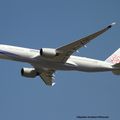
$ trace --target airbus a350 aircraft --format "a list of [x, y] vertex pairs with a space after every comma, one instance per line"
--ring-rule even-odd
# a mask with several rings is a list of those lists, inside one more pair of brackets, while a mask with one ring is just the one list
[[72, 70], [90, 72], [108, 71], [112, 71], [114, 74], [119, 75], [120, 75], [120, 48], [114, 53], [104, 61], [97, 60], [83, 57], [74, 56], [72, 55], [75, 51], [84, 46], [89, 42], [106, 31], [112, 27], [115, 23], [113, 23], [108, 26], [97, 32], [81, 39], [73, 42], [69, 44], [55, 49], [51, 48], [43, 48], [39, 50], [35, 49], [24, 48], [20, 47], [13, 46], [0, 44], [0, 58], [3, 59], [13, 60], [18, 61], [30, 63], [33, 67], [31, 68], [22, 68], [21, 71], [21, 75], [26, 77], [30, 77], [33, 78], [37, 76], [40, 76], [45, 83], [47, 85], [52, 86], [55, 84], [54, 81], [54, 74], [56, 70]]

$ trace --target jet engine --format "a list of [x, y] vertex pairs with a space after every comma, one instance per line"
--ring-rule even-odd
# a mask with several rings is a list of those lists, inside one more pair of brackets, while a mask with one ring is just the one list
[[33, 78], [37, 76], [38, 75], [35, 69], [33, 68], [22, 68], [21, 71], [21, 75], [25, 77], [28, 77]]
[[43, 48], [41, 49], [40, 50], [40, 55], [44, 57], [49, 57], [47, 58], [51, 57], [54, 57], [58, 55], [58, 52], [57, 54], [56, 49], [48, 48]]

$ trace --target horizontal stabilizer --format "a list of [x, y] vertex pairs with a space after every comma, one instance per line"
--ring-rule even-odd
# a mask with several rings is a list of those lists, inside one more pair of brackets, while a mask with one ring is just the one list
[[120, 70], [116, 70], [112, 71], [112, 73], [116, 75], [120, 75]]
[[120, 63], [117, 63], [112, 66], [116, 67], [119, 67], [120, 69]]

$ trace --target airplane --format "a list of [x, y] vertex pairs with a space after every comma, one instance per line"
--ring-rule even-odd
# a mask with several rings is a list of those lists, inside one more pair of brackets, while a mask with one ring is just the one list
[[48, 48], [34, 49], [19, 47], [8, 45], [0, 44], [0, 58], [2, 59], [11, 60], [15, 61], [26, 62], [32, 65], [32, 67], [30, 68], [22, 68], [21, 71], [21, 75], [25, 77], [34, 78], [39, 75], [44, 82], [44, 83], [49, 86], [53, 86], [55, 83], [54, 81], [55, 77], [54, 72], [55, 74], [56, 70], [69, 70], [89, 72], [98, 72], [111, 71], [116, 75], [120, 75], [120, 48], [116, 51], [109, 57], [104, 61], [92, 59], [84, 57], [81, 57], [73, 55], [72, 54], [80, 48], [82, 47], [86, 47], [86, 44], [97, 37], [111, 28], [115, 23], [112, 23], [106, 27], [88, 36], [78, 40], [71, 43], [55, 49], [53, 48]]

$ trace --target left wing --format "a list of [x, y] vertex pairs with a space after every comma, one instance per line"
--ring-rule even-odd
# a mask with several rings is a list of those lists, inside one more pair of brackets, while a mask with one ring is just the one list
[[105, 32], [112, 27], [115, 23], [113, 23], [103, 29], [95, 33], [81, 39], [71, 43], [62, 47], [56, 49], [56, 50], [59, 54], [59, 55], [55, 57], [55, 60], [59, 62], [66, 62], [66, 61], [70, 56], [71, 55], [78, 49], [84, 46], [93, 39]]
[[[56, 50], [58, 54], [54, 57], [47, 59], [50, 60], [51, 60], [55, 62], [60, 62], [65, 63], [70, 56], [78, 49], [84, 46], [93, 39], [97, 37], [103, 33], [105, 32], [112, 27], [115, 23], [112, 23], [112, 24], [104, 28], [99, 31], [88, 36], [78, 40], [69, 44], [56, 49]], [[54, 74], [55, 70], [50, 69], [46, 70], [40, 70], [40, 68], [37, 70], [41, 72], [39, 72], [40, 74], [40, 76], [45, 83], [47, 85], [52, 86], [56, 83], [53, 82], [54, 78]], [[40, 56], [35, 57], [39, 59]], [[34, 64], [33, 66], [36, 68], [37, 68]]]
[[54, 77], [54, 72], [56, 71], [52, 70], [46, 70], [48, 71], [43, 71], [40, 75], [40, 76], [46, 85], [51, 86], [53, 86], [55, 84], [54, 81], [53, 82], [55, 75]]

